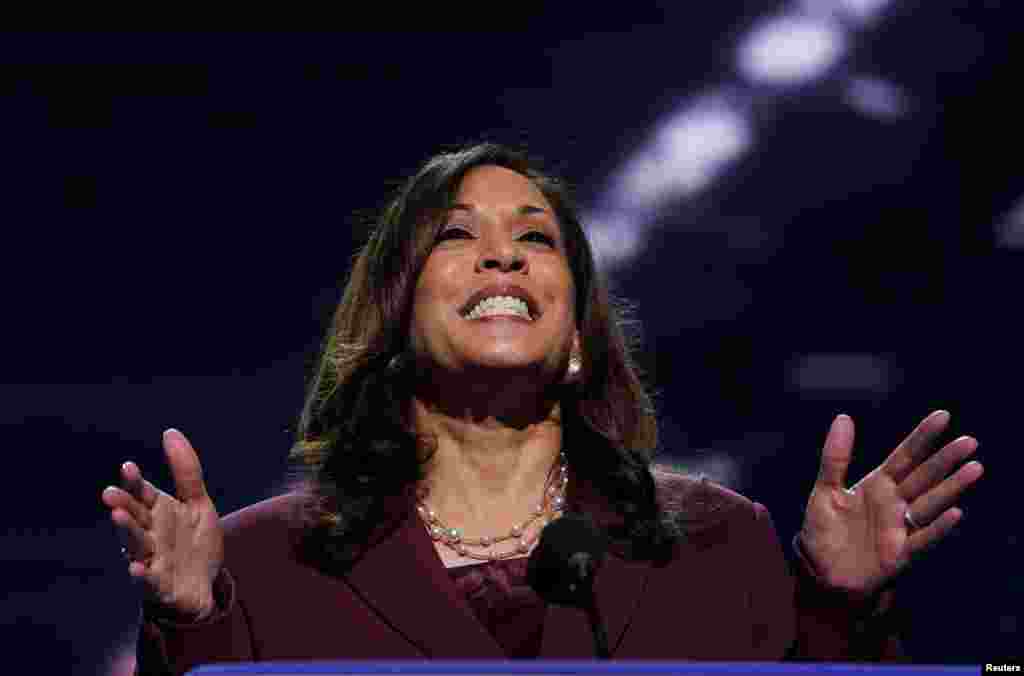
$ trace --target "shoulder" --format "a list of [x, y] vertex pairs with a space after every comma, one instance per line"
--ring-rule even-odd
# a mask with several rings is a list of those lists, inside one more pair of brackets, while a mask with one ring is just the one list
[[695, 533], [740, 520], [749, 521], [757, 516], [759, 505], [737, 492], [710, 480], [705, 476], [693, 476], [663, 463], [654, 463], [650, 468], [655, 481], [659, 503], [669, 516], [686, 532]]
[[237, 548], [259, 548], [271, 543], [279, 542], [285, 544], [292, 542], [302, 517], [305, 500], [303, 496], [297, 493], [287, 493], [263, 500], [230, 513], [220, 518], [226, 542], [233, 544]]

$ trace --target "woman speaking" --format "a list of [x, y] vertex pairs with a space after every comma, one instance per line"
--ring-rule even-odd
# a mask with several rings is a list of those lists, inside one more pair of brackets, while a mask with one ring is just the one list
[[122, 487], [108, 487], [101, 494], [122, 539], [130, 575], [144, 590], [136, 663], [139, 674], [180, 674], [201, 663], [256, 660], [594, 658], [592, 625], [584, 608], [546, 601], [529, 582], [528, 563], [546, 525], [580, 513], [602, 534], [609, 547], [592, 584], [610, 658], [677, 660], [872, 660], [901, 658], [890, 620], [890, 580], [920, 552], [945, 536], [963, 516], [955, 501], [984, 471], [977, 461], [964, 463], [978, 443], [964, 436], [936, 450], [950, 415], [940, 410], [925, 418], [877, 469], [847, 488], [854, 438], [853, 420], [839, 415], [824, 440], [820, 469], [789, 564], [765, 507], [715, 484], [670, 471], [651, 462], [658, 441], [653, 407], [632, 361], [622, 309], [612, 302], [565, 186], [522, 153], [489, 143], [431, 158], [386, 207], [354, 263], [309, 387], [291, 455], [293, 471], [285, 493], [221, 518], [207, 493], [197, 452], [181, 432], [167, 429], [162, 441], [175, 484], [175, 496], [154, 487], [131, 461], [122, 466]]

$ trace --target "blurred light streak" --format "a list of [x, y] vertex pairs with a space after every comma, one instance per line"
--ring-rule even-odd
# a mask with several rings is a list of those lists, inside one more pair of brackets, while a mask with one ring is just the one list
[[[892, 0], [792, 0], [783, 13], [761, 20], [740, 42], [736, 50], [740, 81], [725, 83], [716, 88], [717, 94], [693, 98], [655, 132], [654, 138], [635, 151], [611, 177], [609, 188], [598, 202], [605, 206], [594, 214], [592, 244], [602, 267], [624, 265], [640, 253], [649, 226], [665, 206], [707, 190], [727, 169], [753, 146], [755, 129], [751, 111], [768, 110], [776, 103], [778, 91], [764, 91], [757, 86], [779, 87], [804, 85], [825, 77], [849, 51], [862, 26], [877, 18]], [[900, 88], [879, 79], [856, 78], [842, 83], [847, 103], [864, 114], [883, 119], [903, 117], [910, 113], [911, 101]], [[620, 212], [632, 214], [629, 219], [613, 215]]]
[[849, 15], [863, 22], [869, 21], [875, 18], [890, 4], [890, 0], [836, 0], [836, 4], [840, 6]]
[[611, 187], [600, 200], [604, 207], [586, 216], [584, 223], [599, 266], [605, 270], [627, 264], [642, 251], [647, 239], [647, 229], [658, 211], [670, 202], [695, 195], [712, 184], [726, 169], [753, 145], [754, 132], [749, 118], [723, 94], [702, 97], [687, 105], [660, 124], [649, 140], [628, 159], [610, 182]]
[[739, 157], [753, 144], [753, 127], [745, 115], [721, 98], [709, 97], [698, 101], [668, 119], [655, 133], [654, 140], [627, 162], [617, 181], [616, 200], [633, 208], [656, 210], [663, 202], [694, 195], [712, 183], [728, 165]]
[[996, 227], [997, 246], [1012, 249], [1024, 249], [1024, 197], [1022, 197]]
[[890, 392], [895, 383], [891, 366], [886, 358], [873, 354], [841, 353], [819, 353], [799, 356], [790, 370], [790, 382], [799, 390], [805, 392], [833, 392], [840, 391], [845, 393], [858, 392], [874, 394]]
[[861, 23], [867, 23], [875, 19], [891, 4], [891, 0], [801, 0], [800, 5], [803, 11], [820, 16], [824, 15], [835, 16]]
[[911, 106], [909, 98], [901, 88], [889, 82], [876, 78], [859, 77], [848, 80], [844, 92], [844, 98], [849, 105], [865, 115], [879, 119], [896, 119], [905, 117], [909, 114]]
[[599, 267], [605, 269], [622, 265], [637, 256], [643, 248], [646, 240], [646, 231], [640, 223], [626, 215], [620, 214], [585, 214], [583, 220], [587, 225], [587, 236]]
[[846, 35], [838, 23], [826, 17], [815, 17], [805, 14], [790, 14], [766, 20], [754, 28], [739, 47], [738, 54], [739, 70], [746, 79], [756, 84], [783, 85], [799, 85], [815, 80], [823, 76], [836, 64], [846, 51]]

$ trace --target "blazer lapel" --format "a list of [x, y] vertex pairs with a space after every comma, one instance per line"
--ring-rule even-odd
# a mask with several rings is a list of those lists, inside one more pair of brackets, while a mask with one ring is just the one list
[[[629, 561], [609, 554], [595, 578], [594, 589], [599, 616], [605, 627], [608, 639], [609, 649], [613, 657], [637, 609], [650, 568], [650, 563]], [[590, 659], [596, 655], [593, 633], [586, 612], [579, 608], [549, 604], [545, 617], [544, 632], [540, 657], [544, 659]]]
[[[427, 656], [436, 659], [507, 659], [502, 648], [477, 619], [471, 608], [457, 593], [448, 571], [442, 563], [426, 530], [410, 501], [399, 507], [404, 515], [397, 530], [381, 539], [371, 538], [372, 544], [343, 578], [392, 627]], [[594, 590], [599, 614], [605, 626], [612, 656], [622, 640], [638, 607], [651, 567], [650, 562], [629, 560], [612, 551], [605, 559], [595, 579]], [[593, 636], [586, 613], [580, 609], [549, 604], [545, 616], [540, 659], [589, 659], [595, 656]], [[621, 518], [591, 485], [570, 480], [568, 502], [591, 515], [600, 526], [621, 523]]]
[[[651, 567], [651, 562], [629, 560], [619, 552], [612, 551], [607, 555], [594, 581], [594, 592], [599, 616], [605, 627], [610, 651], [613, 656], [631, 622], [639, 604]], [[595, 657], [596, 653], [593, 634], [586, 612], [577, 608], [549, 604], [545, 619], [540, 657], [544, 659], [587, 659]], [[568, 501], [577, 508], [587, 513], [602, 527], [622, 522], [621, 518], [589, 483], [570, 482]]]
[[360, 596], [378, 612], [384, 621], [417, 647], [428, 657], [438, 659], [506, 659], [503, 650], [476, 618], [471, 608], [457, 594], [448, 572], [442, 563], [429, 536], [414, 510], [410, 509], [402, 523], [395, 532], [371, 546], [345, 576], [346, 580]]

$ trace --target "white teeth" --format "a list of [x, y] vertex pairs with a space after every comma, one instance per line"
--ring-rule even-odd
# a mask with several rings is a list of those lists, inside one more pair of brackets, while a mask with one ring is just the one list
[[469, 319], [475, 319], [486, 316], [505, 314], [514, 314], [532, 321], [526, 302], [521, 299], [508, 296], [497, 296], [487, 298], [476, 305], [466, 316]]

